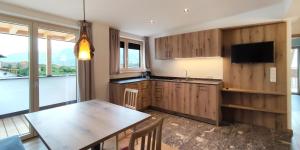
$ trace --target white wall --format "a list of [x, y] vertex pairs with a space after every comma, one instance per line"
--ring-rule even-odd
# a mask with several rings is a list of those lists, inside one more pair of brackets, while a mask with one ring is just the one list
[[171, 60], [159, 60], [155, 59], [155, 53], [154, 38], [150, 38], [151, 60], [152, 65], [152, 69], [151, 71], [153, 75], [162, 76], [181, 77], [185, 77], [185, 71], [189, 72], [188, 73], [188, 76], [192, 78], [202, 78], [219, 79], [223, 79], [223, 58], [219, 57], [203, 58], [183, 58]]
[[108, 89], [109, 81], [109, 31], [109, 26], [101, 23], [93, 22], [93, 43], [95, 48], [94, 65], [94, 89], [93, 93], [95, 98], [98, 99], [108, 100], [109, 94], [109, 87]]
[[292, 23], [292, 34], [295, 35], [300, 35], [300, 19], [297, 19], [296, 21]]

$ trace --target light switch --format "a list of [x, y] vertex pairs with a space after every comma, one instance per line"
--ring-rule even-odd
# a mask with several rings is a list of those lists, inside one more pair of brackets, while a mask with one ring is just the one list
[[270, 67], [270, 82], [276, 83], [276, 67]]

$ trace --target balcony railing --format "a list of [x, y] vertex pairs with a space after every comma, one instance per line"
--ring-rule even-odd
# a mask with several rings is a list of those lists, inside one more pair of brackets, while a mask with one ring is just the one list
[[[76, 92], [77, 91], [76, 84], [76, 76], [55, 76], [51, 77], [39, 77], [39, 107], [43, 108], [76, 101], [77, 97]], [[6, 116], [10, 114], [20, 114], [20, 112], [25, 112], [29, 110], [29, 78], [8, 78], [6, 79], [0, 79], [0, 117]]]

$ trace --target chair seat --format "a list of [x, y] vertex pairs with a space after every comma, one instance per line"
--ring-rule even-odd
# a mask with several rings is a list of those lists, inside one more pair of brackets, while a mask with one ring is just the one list
[[20, 138], [18, 137], [20, 136], [13, 136], [3, 139], [0, 140], [0, 150], [25, 150], [25, 149], [22, 143]]

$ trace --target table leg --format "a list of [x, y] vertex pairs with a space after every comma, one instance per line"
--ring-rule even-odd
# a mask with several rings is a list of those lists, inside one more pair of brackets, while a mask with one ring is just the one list
[[100, 150], [100, 144], [97, 144], [97, 145], [91, 148], [91, 150]]
[[118, 139], [118, 133], [116, 136], [116, 150], [119, 150], [119, 145], [118, 141], [119, 137]]

